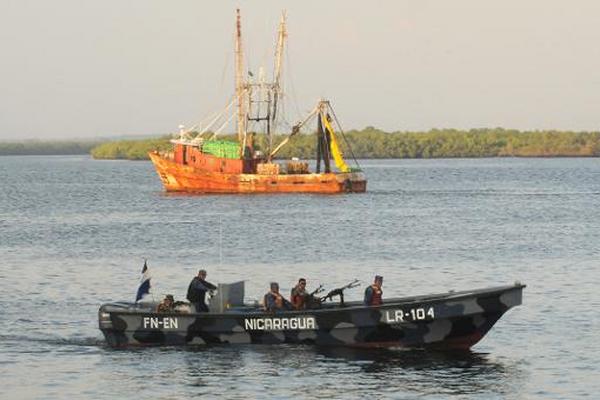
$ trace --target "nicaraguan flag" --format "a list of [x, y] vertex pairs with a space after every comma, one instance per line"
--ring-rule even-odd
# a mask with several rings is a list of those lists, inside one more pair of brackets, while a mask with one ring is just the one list
[[142, 274], [139, 287], [136, 296], [136, 301], [135, 299], [136, 304], [139, 300], [141, 300], [144, 295], [149, 294], [150, 287], [151, 287], [150, 283], [150, 279], [151, 279], [147, 265], [146, 261], [145, 259], [144, 265], [142, 270]]

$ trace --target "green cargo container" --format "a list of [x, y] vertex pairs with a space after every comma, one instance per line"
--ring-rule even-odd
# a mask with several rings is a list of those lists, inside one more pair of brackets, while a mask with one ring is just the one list
[[202, 146], [202, 152], [213, 155], [217, 157], [233, 159], [238, 159], [240, 156], [240, 147], [238, 143], [234, 142], [219, 140], [214, 140], [206, 142]]

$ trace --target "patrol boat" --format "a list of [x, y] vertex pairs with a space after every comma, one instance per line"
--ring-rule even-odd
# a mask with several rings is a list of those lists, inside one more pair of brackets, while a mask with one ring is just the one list
[[105, 304], [99, 308], [99, 327], [111, 347], [159, 345], [252, 344], [310, 344], [325, 346], [392, 347], [451, 349], [468, 349], [480, 341], [505, 312], [522, 303], [522, 291], [526, 286], [517, 282], [513, 285], [429, 295], [388, 299], [380, 306], [367, 306], [360, 302], [317, 302], [315, 308], [295, 311], [266, 312], [257, 304], [244, 304], [244, 282], [230, 284], [219, 284], [216, 296], [210, 301], [209, 312], [193, 313], [186, 304], [177, 308], [172, 312], [156, 313], [156, 304], [140, 304], [121, 302]]

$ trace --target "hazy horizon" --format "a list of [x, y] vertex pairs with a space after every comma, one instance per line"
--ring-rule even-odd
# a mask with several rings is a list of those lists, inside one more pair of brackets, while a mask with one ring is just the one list
[[5, 0], [0, 7], [0, 45], [3, 53], [0, 68], [0, 141], [31, 139], [91, 139], [117, 136], [158, 135], [176, 131], [179, 124], [192, 125], [223, 106], [233, 91], [233, 33], [236, 8], [241, 8], [243, 36], [248, 68], [255, 73], [261, 65], [271, 72], [275, 35], [282, 8], [288, 10], [288, 60], [284, 65], [287, 119], [293, 123], [322, 96], [331, 100], [345, 130], [374, 126], [387, 131], [493, 127], [526, 130], [598, 130], [597, 108], [600, 104], [600, 29], [596, 20], [600, 12], [600, 3], [589, 1], [478, 2], [473, 0], [448, 2], [418, 1], [375, 2], [367, 6], [364, 2], [225, 1], [207, 4], [189, 0], [172, 3], [150, 0], [90, 2], [59, 0], [51, 2]]

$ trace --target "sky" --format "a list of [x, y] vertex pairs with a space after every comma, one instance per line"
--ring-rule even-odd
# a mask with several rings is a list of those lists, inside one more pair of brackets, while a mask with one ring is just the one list
[[286, 117], [292, 123], [309, 111], [320, 97], [330, 99], [345, 130], [374, 126], [388, 131], [494, 127], [523, 129], [598, 130], [600, 125], [600, 1], [511, 0], [493, 1], [470, 0], [318, 1], [298, 1], [100, 0], [0, 0], [0, 140], [91, 138], [130, 135], [151, 135], [175, 132], [180, 124], [191, 126], [223, 107], [234, 91], [233, 44], [235, 9], [241, 8], [243, 37], [248, 68], [255, 73], [261, 65], [271, 72], [277, 23], [284, 8], [288, 17], [288, 47], [284, 69]]

